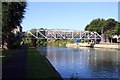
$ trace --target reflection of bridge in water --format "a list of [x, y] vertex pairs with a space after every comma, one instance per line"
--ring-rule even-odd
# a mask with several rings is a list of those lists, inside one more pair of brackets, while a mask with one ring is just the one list
[[77, 30], [63, 29], [47, 29], [43, 30], [37, 29], [34, 35], [31, 31], [29, 31], [25, 32], [26, 36], [24, 37], [30, 39], [30, 38], [45, 39], [101, 39], [101, 35], [100, 35], [96, 32], [82, 31]]

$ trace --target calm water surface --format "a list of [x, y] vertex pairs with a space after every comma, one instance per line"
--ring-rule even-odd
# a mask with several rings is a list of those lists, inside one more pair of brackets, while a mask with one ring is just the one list
[[53, 47], [47, 46], [49, 47], [39, 47], [38, 50], [44, 54], [48, 58], [51, 63], [60, 74], [63, 78], [69, 78], [75, 76], [73, 77], [82, 78], [118, 78], [119, 74], [118, 76], [119, 68], [119, 63], [118, 59], [120, 56], [120, 50], [104, 49], [98, 49], [82, 47], [78, 49], [79, 48], [67, 48]]

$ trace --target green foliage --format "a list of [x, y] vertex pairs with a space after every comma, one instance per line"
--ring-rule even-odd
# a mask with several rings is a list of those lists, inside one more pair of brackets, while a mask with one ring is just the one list
[[37, 46], [47, 46], [47, 39], [37, 39], [37, 43], [36, 41]]
[[111, 18], [106, 20], [102, 19], [101, 19], [97, 18], [99, 19], [94, 19], [94, 20], [89, 23], [91, 24], [88, 24], [85, 28], [85, 30], [90, 31], [95, 31], [99, 33], [100, 35], [103, 27], [103, 31], [106, 35], [110, 36], [115, 35], [117, 35], [115, 34], [120, 35], [120, 31], [119, 33], [120, 29], [120, 23]]
[[[20, 41], [20, 37], [18, 37], [17, 36], [18, 39], [16, 39], [13, 38], [17, 38], [15, 36], [11, 36], [10, 38], [9, 34], [11, 34], [11, 30], [15, 28], [17, 27], [15, 26], [20, 26], [20, 22], [21, 24], [23, 17], [24, 19], [24, 15], [26, 7], [26, 2], [2, 2], [2, 36], [3, 46], [5, 41], [8, 45], [9, 46], [16, 45], [16, 40], [18, 41], [18, 40], [19, 38]], [[13, 40], [11, 42], [12, 37], [13, 39]]]
[[[35, 47], [35, 46], [37, 47], [37, 46], [47, 46], [47, 39], [43, 39], [43, 36], [40, 35], [40, 33], [38, 33], [38, 32], [41, 32], [44, 35], [45, 34], [45, 29], [41, 28], [37, 30], [37, 29], [32, 29], [30, 31], [34, 35], [39, 37], [39, 39], [37, 39], [30, 34], [25, 34], [24, 36], [29, 36], [30, 39], [27, 40], [25, 39], [23, 41], [26, 44], [30, 44], [30, 45]], [[28, 41], [28, 40], [31, 40], [31, 41]], [[37, 32], [37, 31], [39, 31]], [[42, 38], [42, 39], [41, 39]]]
[[81, 43], [84, 43], [84, 40], [81, 40]]
[[32, 44], [32, 40], [30, 39], [22, 39], [23, 40], [19, 43], [22, 45], [23, 44]]
[[26, 6], [26, 2], [2, 2], [2, 26], [3, 30], [2, 28], [3, 32], [10, 32], [12, 28], [13, 28], [17, 25], [21, 25], [19, 24], [23, 21], [22, 20], [24, 17], [25, 10]]
[[89, 23], [91, 24], [88, 24], [85, 28], [85, 30], [90, 31], [95, 31], [99, 33], [100, 35], [101, 33], [101, 29], [104, 25], [105, 20], [103, 19], [101, 19], [97, 18], [99, 19], [94, 19], [94, 20]]
[[62, 47], [66, 47], [66, 44], [69, 43], [73, 43], [73, 41], [72, 40], [62, 39], [58, 39], [48, 42], [48, 46], [53, 46]]

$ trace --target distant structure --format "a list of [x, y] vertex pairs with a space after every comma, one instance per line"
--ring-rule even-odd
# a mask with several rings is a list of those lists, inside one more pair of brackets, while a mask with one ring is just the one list
[[76, 30], [64, 29], [48, 29], [42, 30], [38, 29], [34, 35], [31, 31], [29, 31], [25, 32], [26, 36], [23, 38], [25, 38], [29, 39], [35, 37], [33, 38], [40, 39], [45, 39], [49, 40], [54, 39], [66, 39], [79, 40], [77, 39], [82, 40], [91, 41], [92, 40], [96, 42], [99, 40], [100, 42], [102, 37], [101, 38], [101, 34], [100, 36], [97, 32], [83, 31]]

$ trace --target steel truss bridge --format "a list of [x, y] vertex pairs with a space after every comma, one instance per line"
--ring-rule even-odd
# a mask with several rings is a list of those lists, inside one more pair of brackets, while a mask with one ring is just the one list
[[48, 39], [46, 40], [51, 39], [101, 39], [101, 35], [100, 35], [96, 32], [82, 31], [77, 30], [63, 29], [47, 29], [43, 30], [37, 29], [34, 34], [30, 31], [25, 32], [24, 34], [24, 38], [31, 39], [31, 38], [42, 39]]

